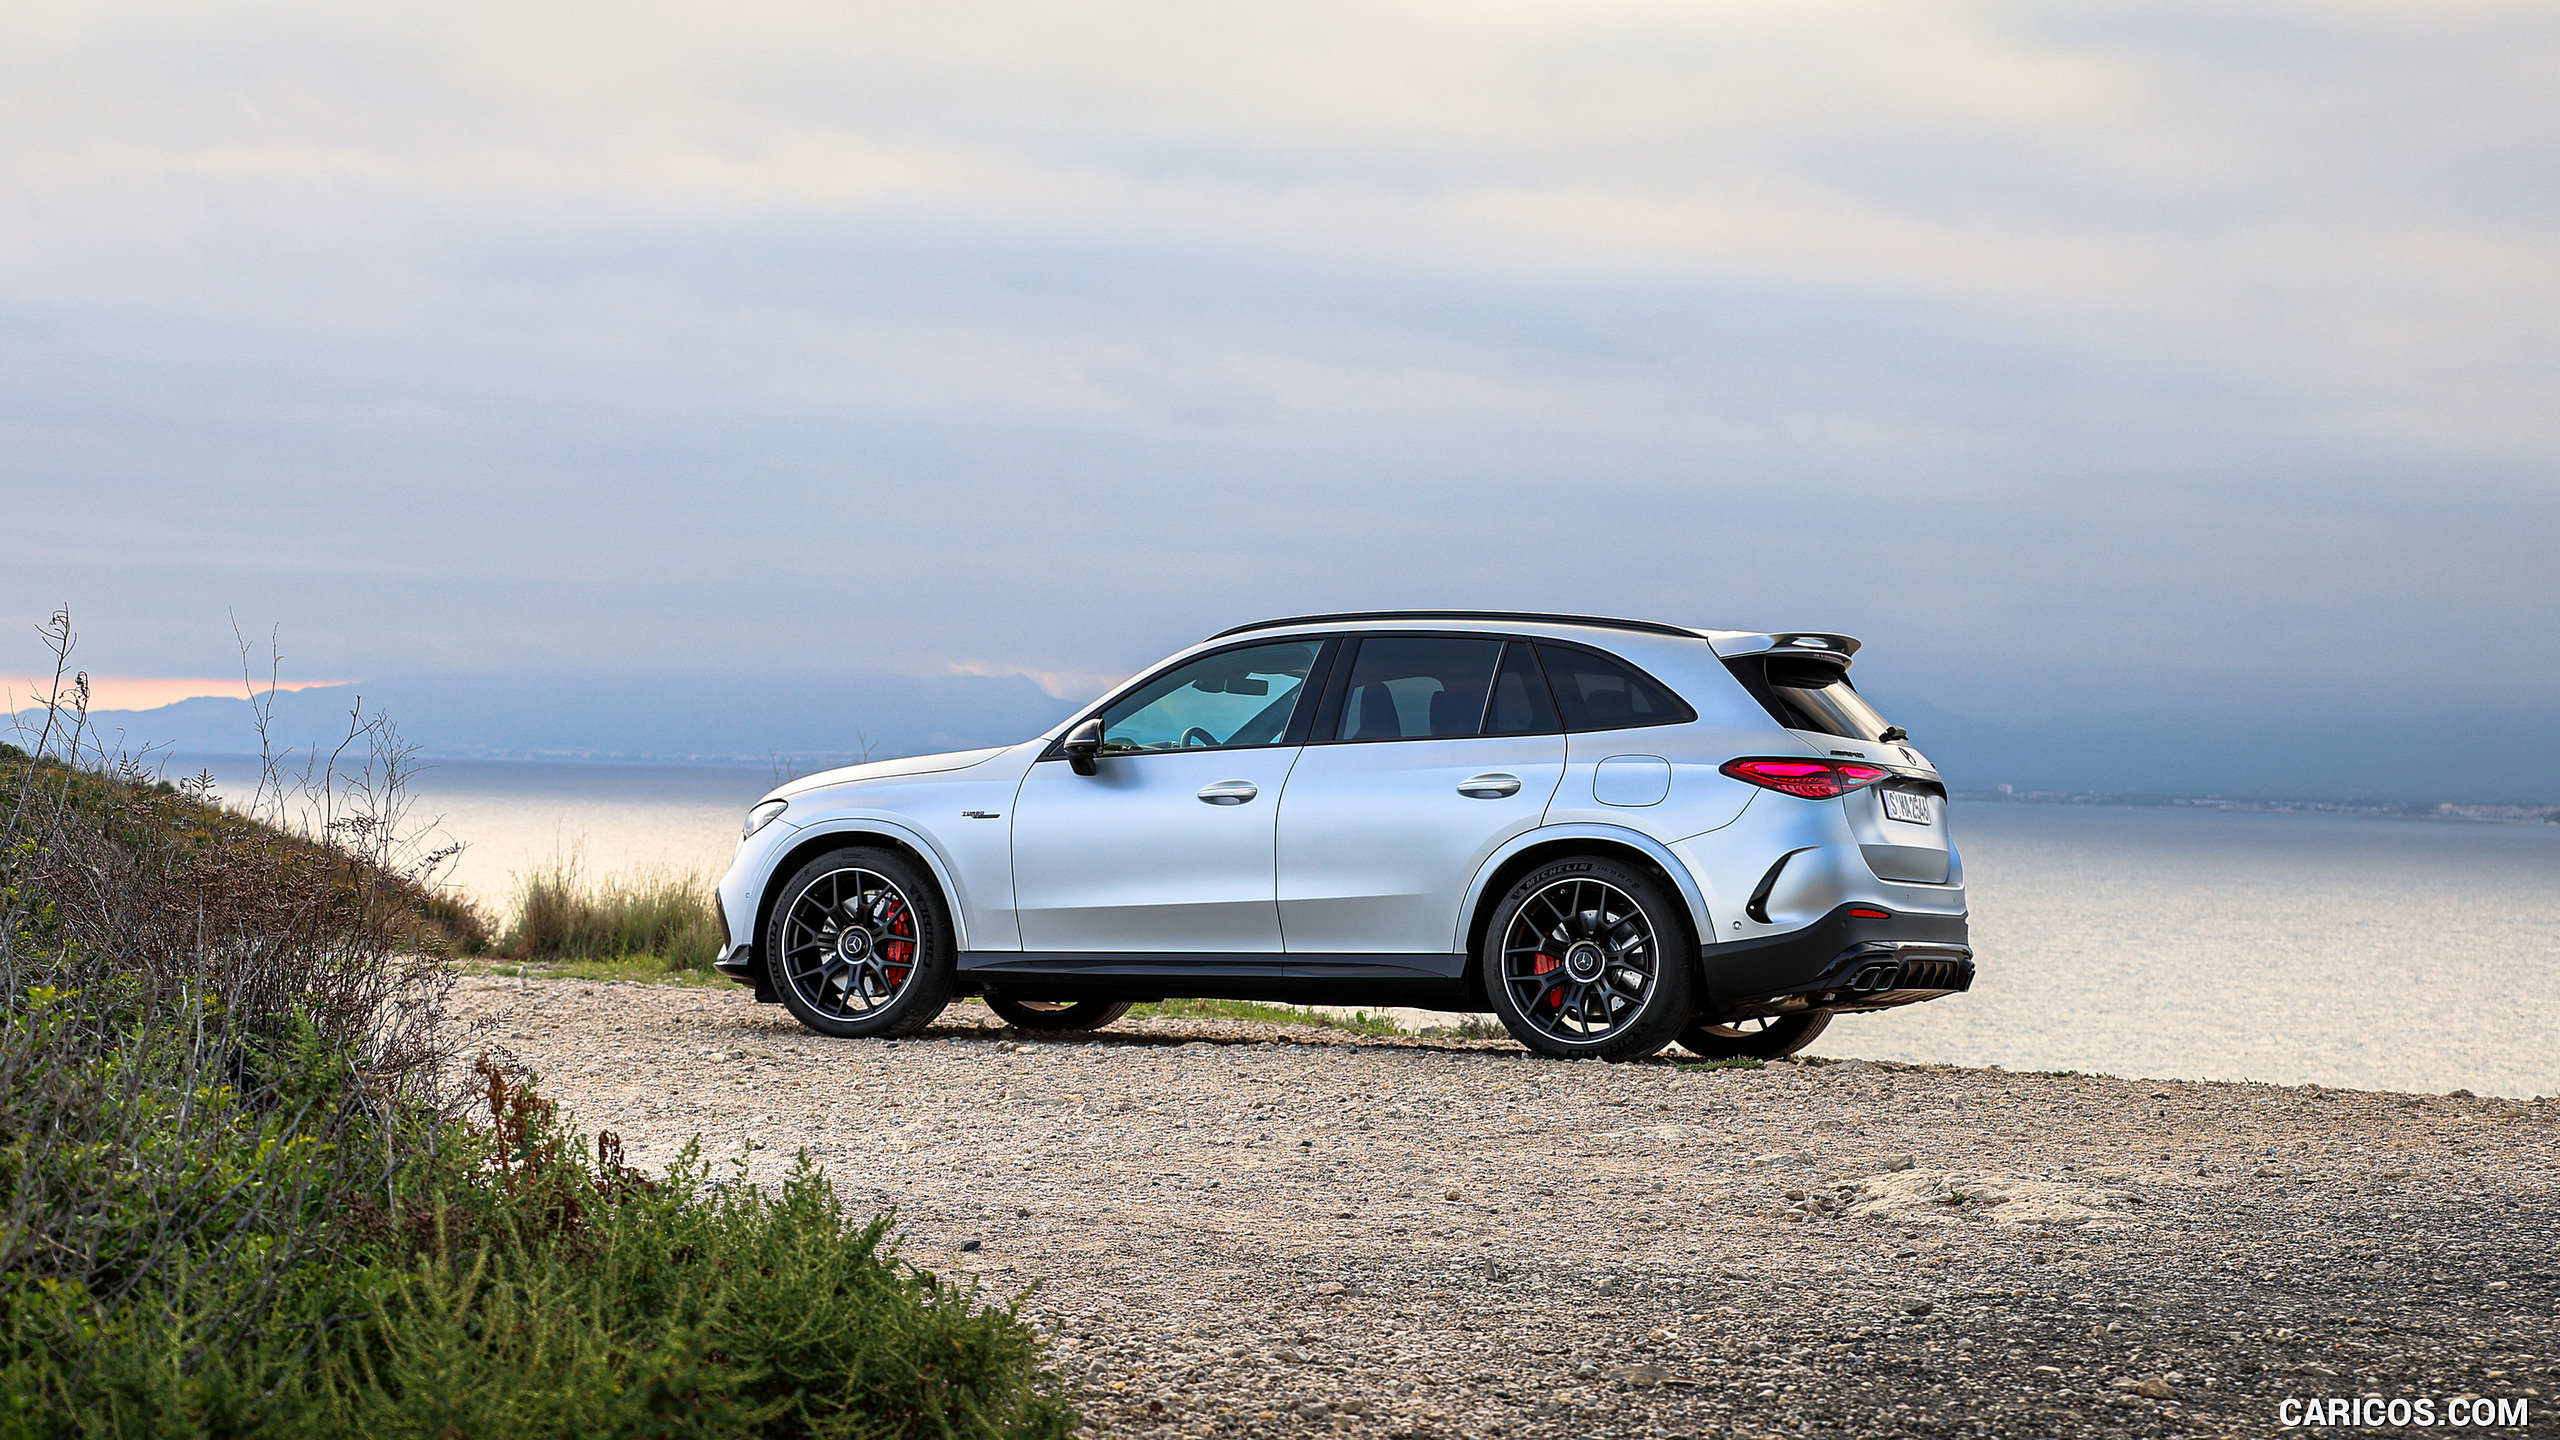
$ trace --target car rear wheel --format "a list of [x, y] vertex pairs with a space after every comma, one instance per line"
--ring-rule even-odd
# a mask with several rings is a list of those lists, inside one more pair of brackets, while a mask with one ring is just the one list
[[1024, 1030], [1054, 1032], [1090, 1031], [1107, 1026], [1125, 1015], [1131, 1007], [1130, 1003], [1095, 1000], [1067, 1001], [1014, 999], [990, 995], [984, 1001], [988, 1008], [1010, 1025]]
[[1482, 967], [1488, 1002], [1516, 1040], [1537, 1053], [1564, 1059], [1634, 1060], [1651, 1055], [1670, 1043], [1691, 1015], [1694, 964], [1685, 916], [1668, 889], [1647, 874], [1616, 860], [1593, 856], [1556, 860], [1517, 882], [1498, 905], [1487, 931]]
[[764, 941], [768, 970], [785, 1005], [808, 1029], [839, 1038], [902, 1036], [922, 1031], [947, 1006], [955, 988], [956, 954], [941, 898], [929, 872], [895, 850], [856, 846], [819, 856], [794, 873], [774, 906]]
[[1681, 1031], [1678, 1043], [1695, 1054], [1708, 1059], [1760, 1058], [1773, 1059], [1792, 1054], [1808, 1045], [1826, 1029], [1831, 1017], [1827, 1012], [1720, 1022], [1698, 1022]]

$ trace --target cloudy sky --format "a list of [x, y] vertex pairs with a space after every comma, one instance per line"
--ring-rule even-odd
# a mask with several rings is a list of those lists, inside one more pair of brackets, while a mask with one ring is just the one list
[[785, 672], [1028, 673], [1077, 694], [1226, 624], [1307, 609], [1445, 605], [1599, 611], [1737, 628], [1829, 626], [1868, 638], [1861, 676], [1964, 714], [2036, 718], [2110, 711], [2411, 716], [2460, 706], [2559, 706], [2560, 11], [2545, 3], [1641, 3], [1637, 0], [1124, 4], [231, 4], [14, 6], [0, 65], [0, 671], [33, 667], [33, 624], [68, 603], [94, 672], [166, 679], [232, 669], [232, 624], [282, 637], [288, 679], [551, 672], [703, 682]]

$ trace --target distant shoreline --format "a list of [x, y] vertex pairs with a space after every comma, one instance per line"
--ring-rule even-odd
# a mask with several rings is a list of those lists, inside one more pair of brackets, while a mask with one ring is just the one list
[[[2256, 813], [2337, 815], [2351, 818], [2441, 820], [2503, 824], [2560, 824], [2560, 805], [2391, 800], [2364, 798], [2339, 799], [2104, 791], [1994, 789], [1950, 790], [1951, 799], [1977, 803], [2114, 807]], [[414, 769], [431, 770], [441, 763], [611, 768], [745, 771], [760, 767], [768, 769], [777, 784], [831, 768], [905, 756], [807, 753], [754, 756], [684, 756], [555, 752], [516, 754], [467, 754], [421, 751], [410, 758]], [[257, 761], [256, 755], [172, 748], [146, 752], [143, 758], [163, 765], [212, 760]]]
[[[2560, 823], [2560, 805], [2255, 796], [1992, 788], [1953, 790], [1950, 798], [1971, 802], [2199, 810], [2238, 813], [2323, 814], [2355, 818], [2441, 820], [2507, 824]], [[777, 783], [869, 760], [908, 758], [890, 754], [777, 753], [757, 756], [701, 755], [688, 756], [554, 752], [512, 754], [423, 751], [411, 759], [416, 769], [431, 770], [441, 763], [610, 768], [743, 771], [764, 767]], [[257, 760], [257, 756], [171, 749], [152, 753], [158, 761]]]
[[2200, 810], [2246, 813], [2317, 814], [2380, 819], [2448, 820], [2505, 824], [2560, 824], [2560, 806], [2257, 797], [2204, 796], [2135, 792], [2019, 791], [2003, 789], [1950, 791], [1951, 798], [1973, 802]]

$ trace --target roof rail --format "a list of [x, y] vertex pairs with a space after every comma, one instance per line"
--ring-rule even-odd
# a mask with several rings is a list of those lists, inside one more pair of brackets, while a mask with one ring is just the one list
[[1571, 624], [1692, 638], [1704, 638], [1698, 630], [1663, 623], [1630, 619], [1538, 612], [1463, 610], [1396, 610], [1388, 611], [1345, 612], [1285, 617], [1230, 628], [1207, 638], [1213, 640], [1254, 631], [1289, 626], [1344, 623], [1379, 620], [1467, 620], [1549, 624]]

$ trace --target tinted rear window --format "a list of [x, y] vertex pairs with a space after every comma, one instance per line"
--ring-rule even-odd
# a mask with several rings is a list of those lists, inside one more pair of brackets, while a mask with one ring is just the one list
[[1497, 640], [1430, 637], [1366, 639], [1360, 642], [1334, 738], [1345, 740], [1378, 740], [1464, 737], [1478, 734], [1501, 645]]
[[1726, 664], [1780, 724], [1793, 729], [1870, 742], [1879, 740], [1888, 723], [1850, 684], [1844, 667], [1805, 656], [1757, 655], [1731, 658]]
[[1597, 652], [1543, 642], [1536, 647], [1567, 731], [1581, 732], [1684, 723], [1696, 719], [1695, 712], [1671, 692], [1623, 662]]

